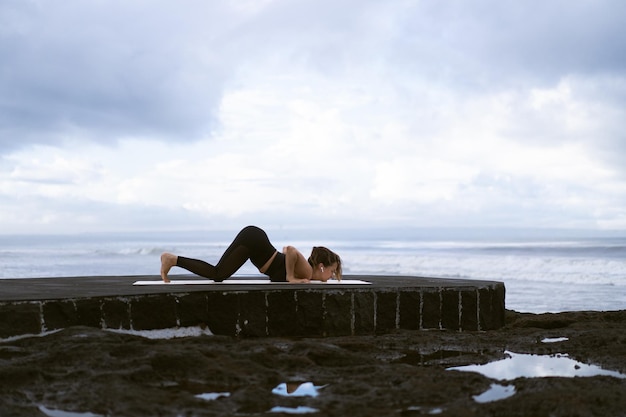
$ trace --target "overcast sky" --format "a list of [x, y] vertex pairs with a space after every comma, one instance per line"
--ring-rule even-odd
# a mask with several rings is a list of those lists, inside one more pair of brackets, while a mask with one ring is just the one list
[[0, 2], [0, 233], [221, 229], [256, 224], [267, 228], [328, 227], [372, 228], [377, 227], [578, 228], [600, 230], [626, 229], [626, 4], [621, 0], [388, 0], [102, 1], [4, 0]]

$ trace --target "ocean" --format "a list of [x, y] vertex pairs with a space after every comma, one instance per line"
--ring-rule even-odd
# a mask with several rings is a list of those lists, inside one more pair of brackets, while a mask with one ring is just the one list
[[[345, 275], [402, 275], [503, 281], [506, 287], [506, 308], [521, 312], [537, 313], [588, 310], [605, 311], [626, 309], [626, 238], [614, 237], [572, 238], [501, 238], [489, 237], [456, 239], [444, 238], [384, 238], [369, 239], [362, 236], [324, 241], [279, 241], [269, 235], [278, 250], [288, 244], [295, 246], [308, 256], [312, 245], [322, 245], [331, 248], [342, 257]], [[0, 236], [0, 279], [20, 279], [50, 277], [109, 275], [159, 275], [160, 254], [166, 251], [215, 263], [230, 242], [234, 233], [206, 233], [155, 233], [51, 235]], [[258, 271], [248, 262], [236, 275], [257, 275]], [[174, 267], [172, 275], [189, 273]]]

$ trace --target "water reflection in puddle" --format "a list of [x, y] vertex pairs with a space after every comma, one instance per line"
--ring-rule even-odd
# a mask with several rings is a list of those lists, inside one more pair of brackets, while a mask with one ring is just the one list
[[208, 401], [213, 401], [218, 399], [221, 398], [229, 397], [231, 393], [227, 392], [223, 392], [219, 393], [211, 392], [213, 393], [204, 393], [196, 395], [194, 397], [199, 398]]
[[411, 412], [415, 411], [421, 413], [419, 414], [437, 415], [443, 413], [444, 409], [437, 407], [433, 408], [417, 406], [411, 406], [406, 409], [407, 412]]
[[[447, 370], [453, 370], [479, 373], [489, 378], [499, 380], [513, 380], [517, 378], [562, 377], [578, 377], [609, 376], [626, 379], [626, 375], [619, 372], [602, 369], [598, 366], [585, 364], [569, 358], [567, 354], [544, 355], [520, 354], [506, 351], [507, 358], [482, 365], [471, 365], [447, 368]], [[496, 401], [508, 398], [516, 394], [515, 385], [508, 385], [492, 384], [490, 389], [479, 395], [472, 397], [476, 402], [481, 403]]]
[[508, 398], [512, 396], [517, 392], [514, 385], [503, 386], [498, 384], [492, 384], [488, 390], [481, 394], [473, 397], [474, 400], [479, 403], [484, 403], [496, 401]]
[[295, 397], [317, 397], [319, 394], [319, 390], [327, 386], [316, 386], [311, 382], [306, 382], [302, 383], [298, 382], [290, 382], [286, 383], [282, 383], [280, 384], [272, 390], [272, 393], [277, 395]]
[[273, 413], [296, 414], [305, 414], [316, 413], [320, 410], [310, 407], [304, 406], [292, 407], [288, 407], [276, 406], [271, 409], [268, 413]]
[[38, 409], [45, 415], [49, 417], [102, 417], [102, 416], [88, 412], [72, 412], [61, 410], [54, 409], [50, 409], [44, 406], [39, 406]]
[[558, 337], [554, 338], [545, 338], [540, 341], [543, 343], [557, 343], [566, 341], [570, 340], [566, 337]]
[[[328, 385], [318, 386], [315, 385], [311, 382], [285, 382], [287, 383], [282, 383], [275, 387], [272, 391], [273, 394], [286, 397], [316, 397], [320, 395], [319, 391]], [[307, 414], [320, 412], [318, 409], [306, 406], [290, 407], [276, 406], [269, 411], [269, 413], [300, 414]]]
[[508, 358], [482, 365], [472, 365], [447, 368], [449, 370], [463, 371], [480, 373], [489, 378], [500, 380], [512, 380], [522, 377], [530, 378], [543, 377], [585, 377], [600, 376], [604, 375], [619, 378], [626, 378], [626, 374], [614, 371], [606, 370], [594, 365], [588, 365], [571, 359], [566, 355], [559, 354], [555, 355], [543, 355], [521, 354], [505, 351]]

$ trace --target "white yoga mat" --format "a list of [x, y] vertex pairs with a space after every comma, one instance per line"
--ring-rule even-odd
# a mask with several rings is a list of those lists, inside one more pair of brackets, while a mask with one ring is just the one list
[[[166, 283], [161, 280], [139, 281], [134, 282], [133, 285], [141, 286], [154, 285], [218, 285], [225, 284], [232, 285], [267, 284], [265, 285], [274, 284], [285, 284], [285, 282], [271, 282], [270, 280], [262, 279], [228, 279], [221, 282], [216, 282], [212, 280], [202, 279], [204, 280], [181, 280], [171, 279], [170, 283]], [[311, 281], [311, 284], [338, 285], [370, 285], [370, 282], [359, 280], [343, 280], [339, 281], [335, 280], [330, 280], [324, 283], [320, 281]]]

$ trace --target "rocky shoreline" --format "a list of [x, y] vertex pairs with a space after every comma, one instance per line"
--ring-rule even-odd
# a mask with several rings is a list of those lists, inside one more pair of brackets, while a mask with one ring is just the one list
[[[582, 364], [593, 364], [626, 376], [626, 310], [611, 312], [571, 312], [552, 314], [525, 314], [507, 311], [505, 328], [483, 332], [428, 331], [399, 331], [386, 335], [324, 338], [239, 338], [219, 336], [204, 336], [158, 340], [85, 327], [71, 327], [47, 336], [7, 340], [0, 342], [0, 416], [54, 416], [77, 417], [114, 416], [205, 416], [305, 414], [331, 416], [414, 416], [421, 415], [464, 416], [626, 416], [626, 378], [613, 376], [517, 378], [498, 382], [479, 373], [454, 371], [447, 368], [484, 363], [505, 359], [509, 352], [543, 355], [561, 354]], [[475, 399], [495, 385], [509, 390], [509, 398], [485, 402]], [[308, 383], [309, 389], [291, 393], [301, 383]], [[543, 342], [548, 337], [552, 343]]]

